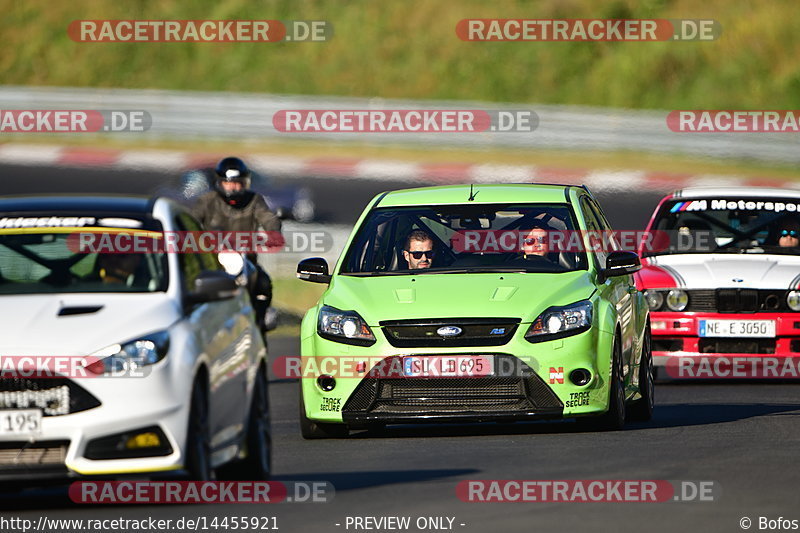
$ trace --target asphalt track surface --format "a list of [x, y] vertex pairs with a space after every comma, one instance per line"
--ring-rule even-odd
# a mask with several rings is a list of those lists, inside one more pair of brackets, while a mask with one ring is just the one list
[[[631, 424], [621, 432], [582, 432], [572, 422], [391, 427], [382, 435], [356, 431], [346, 440], [305, 441], [299, 436], [296, 381], [271, 379], [275, 480], [330, 481], [337, 490], [331, 503], [256, 505], [215, 505], [87, 506], [71, 504], [63, 487], [32, 489], [0, 496], [0, 517], [47, 518], [159, 518], [245, 516], [276, 516], [279, 530], [292, 532], [389, 531], [346, 527], [347, 517], [411, 516], [411, 531], [418, 531], [414, 521], [419, 517], [453, 517], [453, 530], [468, 532], [686, 531], [741, 532], [740, 519], [750, 518], [752, 530], [759, 530], [759, 517], [800, 519], [798, 451], [800, 447], [800, 388], [787, 383], [689, 383], [657, 385], [656, 414], [649, 424]], [[457, 482], [474, 479], [514, 479], [537, 480], [586, 479], [715, 481], [720, 489], [714, 502], [618, 503], [466, 503], [456, 497]], [[155, 174], [12, 167], [1, 167], [4, 194], [108, 191], [141, 194], [162, 185], [166, 178]], [[320, 210], [323, 222], [352, 222], [371, 195], [384, 189], [404, 187], [403, 183], [309, 179], [305, 181], [326, 203]], [[660, 194], [598, 194], [615, 228], [641, 229]], [[270, 357], [299, 354], [298, 338], [271, 338]]]

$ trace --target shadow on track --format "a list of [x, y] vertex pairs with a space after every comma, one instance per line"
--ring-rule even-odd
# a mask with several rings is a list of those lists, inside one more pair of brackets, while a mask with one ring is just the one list
[[337, 492], [348, 490], [364, 489], [377, 486], [392, 485], [408, 483], [425, 482], [480, 473], [479, 469], [463, 469], [409, 470], [334, 472], [307, 473], [300, 475], [283, 475], [274, 477], [272, 481], [301, 481], [305, 482], [325, 480], [331, 482]]
[[[483, 423], [463, 425], [450, 424], [434, 425], [403, 425], [391, 426], [379, 431], [354, 431], [348, 439], [440, 438], [474, 436], [523, 435], [552, 435], [575, 433], [619, 433], [588, 429], [569, 420], [558, 421], [521, 422], [515, 423]], [[653, 429], [711, 425], [764, 416], [788, 414], [794, 412], [800, 417], [800, 404], [717, 404], [679, 404], [657, 405], [653, 419], [645, 423], [628, 423], [622, 433]]]
[[732, 422], [756, 417], [787, 414], [794, 412], [800, 417], [800, 404], [767, 404], [720, 403], [716, 404], [676, 404], [657, 406], [653, 420], [647, 423], [630, 427], [634, 429], [665, 428], [717, 424]]
[[[445, 469], [385, 471], [323, 472], [276, 476], [269, 481], [286, 482], [293, 481], [298, 482], [326, 481], [331, 483], [337, 492], [369, 488], [378, 486], [425, 482], [476, 474], [481, 470], [460, 468], [462, 469]], [[12, 487], [5, 486], [0, 494], [0, 511], [13, 511], [47, 509], [82, 509], [94, 507], [128, 509], [135, 509], [137, 505], [125, 504], [78, 504], [71, 501], [68, 495], [69, 484], [44, 487], [19, 487], [19, 492], [10, 492]], [[196, 504], [159, 504], [159, 506], [176, 506]]]

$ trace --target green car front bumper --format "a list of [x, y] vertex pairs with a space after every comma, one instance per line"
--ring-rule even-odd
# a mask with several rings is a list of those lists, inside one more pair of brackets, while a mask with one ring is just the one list
[[[400, 348], [390, 345], [380, 327], [374, 329], [377, 342], [371, 346], [354, 346], [321, 338], [316, 332], [302, 339], [303, 370], [301, 382], [306, 418], [323, 423], [345, 423], [353, 427], [379, 423], [459, 422], [555, 419], [599, 415], [608, 411], [613, 335], [594, 327], [585, 332], [560, 339], [531, 343], [523, 337], [528, 324], [521, 324], [510, 341], [500, 346]], [[369, 373], [382, 360], [384, 368], [392, 368], [392, 363], [406, 356], [438, 356], [442, 355], [480, 355], [494, 358], [495, 374], [487, 377], [410, 377]], [[574, 383], [574, 371], [587, 370], [590, 377], [585, 384]], [[319, 377], [328, 377], [326, 384], [329, 388], [333, 377], [334, 388], [323, 391]], [[340, 371], [346, 366], [350, 371]]]

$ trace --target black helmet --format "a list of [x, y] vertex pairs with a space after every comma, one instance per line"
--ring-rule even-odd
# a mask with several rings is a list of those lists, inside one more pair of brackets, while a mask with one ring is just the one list
[[[243, 161], [236, 157], [228, 157], [221, 160], [218, 164], [215, 170], [216, 176], [216, 189], [223, 198], [227, 200], [235, 200], [246, 195], [249, 191], [251, 180], [251, 175], [250, 171]], [[239, 182], [243, 188], [239, 191], [226, 191], [221, 184], [223, 182]]]

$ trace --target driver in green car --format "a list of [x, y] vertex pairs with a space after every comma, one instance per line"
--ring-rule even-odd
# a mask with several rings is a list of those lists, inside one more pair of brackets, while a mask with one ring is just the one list
[[431, 267], [435, 254], [433, 240], [429, 234], [422, 230], [414, 230], [408, 235], [403, 252], [404, 257], [409, 266], [409, 269], [426, 269]]

